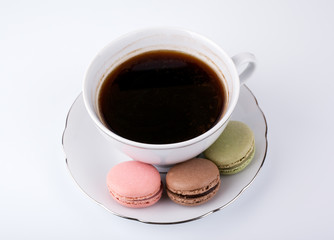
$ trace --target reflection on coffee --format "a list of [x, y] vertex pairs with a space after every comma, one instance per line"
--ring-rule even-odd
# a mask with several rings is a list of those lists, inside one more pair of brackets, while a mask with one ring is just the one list
[[160, 50], [140, 54], [124, 62], [117, 67], [107, 76], [102, 85], [99, 93], [98, 106], [101, 119], [108, 128], [116, 134], [130, 140], [138, 142], [154, 144], [162, 144], [175, 143], [191, 139], [200, 135], [207, 131], [217, 123], [226, 108], [226, 90], [215, 71], [201, 60], [185, 53], [167, 50]]

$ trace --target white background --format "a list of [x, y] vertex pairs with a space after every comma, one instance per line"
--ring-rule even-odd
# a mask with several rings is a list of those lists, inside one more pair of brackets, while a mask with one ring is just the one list
[[[183, 1], [179, 0], [159, 1], [96, 0], [92, 1], [0, 1], [0, 155], [0, 239], [174, 239], [334, 239], [333, 219], [334, 215], [333, 132], [334, 50], [334, 1], [222, 1]], [[174, 26], [189, 29], [204, 35], [216, 42], [231, 56], [242, 51], [254, 52], [258, 60], [258, 69], [247, 84], [256, 96], [267, 118], [269, 129], [269, 147], [265, 164], [256, 180], [239, 199], [225, 209], [193, 222], [175, 225], [149, 225], [116, 217], [96, 204], [80, 191], [72, 179], [66, 167], [61, 141], [66, 116], [70, 106], [81, 91], [83, 76], [94, 55], [111, 40], [129, 31], [152, 26]]]

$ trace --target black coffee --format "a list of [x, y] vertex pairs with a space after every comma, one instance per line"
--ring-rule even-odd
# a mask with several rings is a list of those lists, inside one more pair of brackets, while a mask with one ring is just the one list
[[202, 134], [214, 126], [220, 118], [224, 111], [226, 100], [225, 89], [215, 71], [202, 61], [190, 55], [175, 51], [163, 50], [143, 53], [128, 60], [121, 64], [107, 76], [100, 89], [98, 104], [101, 117], [105, 125], [116, 134], [131, 140], [144, 143], [159, 144], [175, 143], [191, 139]]

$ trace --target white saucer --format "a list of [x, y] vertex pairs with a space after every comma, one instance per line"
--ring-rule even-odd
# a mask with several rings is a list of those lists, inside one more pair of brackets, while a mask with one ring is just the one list
[[[243, 191], [251, 184], [264, 163], [267, 151], [267, 125], [265, 117], [250, 89], [243, 84], [240, 94], [239, 101], [231, 119], [241, 121], [245, 123], [253, 130], [255, 137], [256, 151], [254, 159], [248, 167], [243, 171], [234, 175], [221, 177], [222, 183], [220, 190], [214, 198], [208, 202], [202, 205], [193, 207], [186, 207], [175, 204], [164, 194], [158, 203], [150, 207], [141, 209], [133, 209], [124, 207], [116, 203], [109, 194], [106, 185], [106, 175], [112, 166], [124, 160], [129, 160], [131, 159], [108, 145], [106, 140], [100, 133], [94, 125], [87, 112], [84, 105], [82, 94], [79, 95], [73, 104], [68, 114], [62, 140], [64, 151], [67, 157], [66, 162], [70, 173], [77, 184], [86, 195], [112, 213], [118, 216], [147, 223], [166, 224], [180, 223], [195, 220], [208, 215], [227, 206], [240, 196]], [[161, 173], [163, 180], [166, 174]]]

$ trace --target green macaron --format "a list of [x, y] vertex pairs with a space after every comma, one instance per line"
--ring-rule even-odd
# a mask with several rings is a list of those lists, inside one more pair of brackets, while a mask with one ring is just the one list
[[207, 158], [216, 164], [222, 174], [234, 174], [239, 172], [243, 170], [252, 160], [254, 156], [255, 152], [255, 142], [254, 135], [251, 129], [245, 124], [241, 122], [237, 121], [230, 121], [220, 136], [204, 153]]

